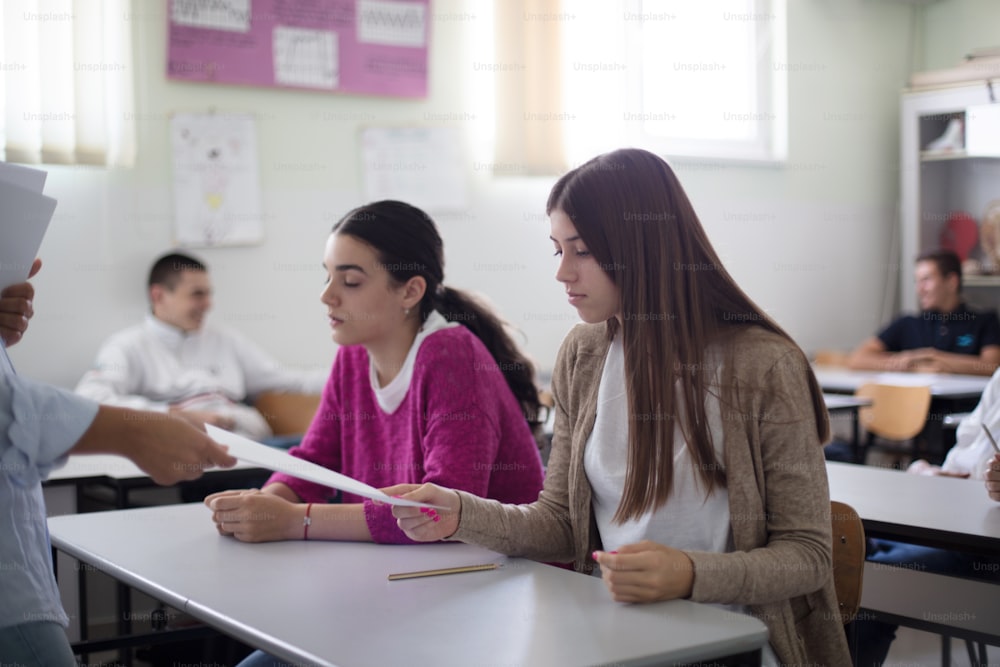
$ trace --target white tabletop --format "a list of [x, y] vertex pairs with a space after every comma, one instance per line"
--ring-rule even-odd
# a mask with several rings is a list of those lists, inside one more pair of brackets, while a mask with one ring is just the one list
[[824, 391], [853, 392], [864, 383], [873, 382], [884, 384], [910, 386], [929, 386], [933, 396], [941, 398], [979, 398], [989, 381], [990, 377], [967, 375], [895, 372], [859, 371], [842, 368], [815, 366], [813, 369], [818, 382]]
[[[767, 639], [766, 626], [753, 618], [682, 600], [648, 605], [615, 604], [599, 579], [522, 559], [512, 559], [465, 544], [395, 545], [325, 542], [242, 543], [218, 535], [204, 505], [191, 504], [57, 517], [48, 520], [53, 545], [239, 639], [291, 661], [347, 666], [406, 664], [463, 665], [577, 665], [607, 663], [641, 665], [704, 660], [759, 649]], [[499, 570], [390, 582], [386, 578], [389, 573], [489, 562], [503, 563]]]
[[881, 467], [832, 462], [826, 462], [831, 499], [849, 504], [857, 511], [870, 535], [937, 546], [957, 548], [984, 553], [1000, 554], [1000, 504], [989, 498], [982, 481], [936, 476], [923, 476]]
[[831, 412], [839, 410], [852, 410], [871, 405], [873, 402], [871, 398], [863, 397], [857, 397], [849, 395], [824, 393], [823, 398], [827, 410]]

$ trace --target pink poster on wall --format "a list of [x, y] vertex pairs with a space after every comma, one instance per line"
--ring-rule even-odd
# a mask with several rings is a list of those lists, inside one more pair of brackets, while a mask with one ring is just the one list
[[427, 93], [427, 62], [429, 30], [429, 0], [170, 0], [167, 74], [169, 78], [202, 82], [298, 88], [335, 92], [423, 98]]

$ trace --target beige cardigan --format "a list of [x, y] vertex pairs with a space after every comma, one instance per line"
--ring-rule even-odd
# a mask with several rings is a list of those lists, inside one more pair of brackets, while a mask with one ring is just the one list
[[[725, 461], [734, 549], [731, 553], [687, 552], [695, 567], [692, 601], [744, 605], [768, 627], [772, 646], [783, 665], [851, 666], [851, 662], [838, 611], [832, 576], [830, 502], [824, 457], [810, 395], [808, 362], [796, 345], [759, 327], [750, 326], [733, 338], [731, 369], [736, 406], [722, 402]], [[505, 554], [555, 562], [574, 561], [575, 569], [589, 573], [594, 566], [589, 553], [601, 547], [591, 508], [591, 490], [584, 469], [583, 452], [596, 418], [597, 392], [608, 346], [605, 324], [575, 326], [560, 348], [553, 379], [556, 415], [554, 440], [543, 490], [536, 502], [526, 505], [508, 505], [460, 492], [462, 506], [459, 530], [450, 539], [474, 543]]]

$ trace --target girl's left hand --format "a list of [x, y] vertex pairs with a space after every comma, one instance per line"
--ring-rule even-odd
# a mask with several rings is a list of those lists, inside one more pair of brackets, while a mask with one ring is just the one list
[[226, 536], [232, 536], [241, 541], [248, 542], [262, 542], [295, 539], [302, 539], [302, 519], [305, 511], [299, 512], [299, 506], [271, 493], [262, 492], [256, 489], [228, 491], [212, 494], [205, 498], [205, 504], [213, 510], [212, 520], [216, 523], [219, 534]]
[[598, 551], [593, 553], [595, 560], [601, 565], [602, 577], [614, 600], [621, 602], [631, 602], [644, 603], [690, 597], [694, 579], [694, 565], [683, 551], [647, 540], [639, 543], [626, 545], [613, 552]]

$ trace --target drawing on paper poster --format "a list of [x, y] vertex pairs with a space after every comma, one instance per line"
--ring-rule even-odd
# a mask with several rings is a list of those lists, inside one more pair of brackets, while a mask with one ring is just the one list
[[176, 114], [171, 121], [171, 136], [173, 152], [176, 238], [178, 244], [188, 246], [239, 245], [259, 242], [264, 238], [260, 202], [255, 125], [254, 118], [247, 114]]
[[248, 32], [250, 28], [251, 14], [250, 0], [173, 0], [171, 7], [171, 19], [174, 24], [236, 32]]
[[361, 43], [378, 44], [396, 47], [426, 47], [426, 6], [409, 2], [398, 2], [382, 0], [358, 0], [357, 42]]
[[273, 31], [274, 70], [276, 82], [284, 85], [333, 90], [338, 87], [339, 73], [337, 34], [331, 31], [314, 30], [277, 26]]

